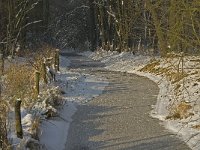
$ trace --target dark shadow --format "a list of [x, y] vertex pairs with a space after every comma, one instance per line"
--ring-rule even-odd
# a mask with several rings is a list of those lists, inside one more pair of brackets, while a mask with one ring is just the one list
[[[98, 136], [107, 131], [102, 129], [101, 128], [102, 123], [97, 120], [100, 120], [105, 117], [114, 117], [117, 115], [121, 115], [119, 114], [115, 114], [107, 115], [105, 114], [113, 111], [120, 108], [114, 107], [94, 106], [85, 104], [87, 105], [82, 105], [78, 107], [78, 111], [74, 116], [74, 121], [71, 125], [69, 133], [69, 135], [67, 143], [68, 146], [66, 150], [116, 150], [170, 150], [188, 150], [188, 146], [187, 148], [178, 138], [176, 138], [173, 134], [167, 133], [153, 137], [145, 138], [137, 140], [136, 140], [132, 137], [123, 137], [115, 138], [108, 140], [96, 141], [92, 140], [93, 137]], [[115, 144], [110, 144], [110, 143], [114, 143]]]
[[67, 149], [65, 150], [91, 150], [90, 148], [95, 146], [102, 146], [106, 143], [105, 141], [95, 142], [90, 139], [92, 137], [100, 135], [105, 131], [101, 129], [100, 130], [101, 122], [98, 122], [98, 118], [99, 119], [107, 116], [101, 114], [104, 113], [114, 110], [112, 109], [116, 109], [113, 107], [95, 106], [84, 104], [86, 105], [81, 105], [78, 107], [78, 111], [76, 113], [73, 117], [74, 120], [70, 126], [68, 139], [67, 142]]

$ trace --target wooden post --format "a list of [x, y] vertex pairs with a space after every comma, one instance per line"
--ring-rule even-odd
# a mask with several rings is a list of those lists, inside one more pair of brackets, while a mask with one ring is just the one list
[[4, 61], [3, 54], [0, 54], [0, 97], [1, 99], [2, 85], [2, 81], [1, 80], [3, 79], [1, 78], [4, 72]]
[[39, 89], [40, 91], [39, 87], [40, 75], [40, 74], [37, 70], [35, 73], [35, 87], [36, 95], [39, 95]]
[[45, 59], [42, 65], [43, 73], [43, 79], [45, 84], [49, 83], [48, 82], [47, 77], [46, 65], [46, 61]]
[[56, 49], [55, 54], [55, 67], [56, 71], [59, 71], [59, 49]]
[[0, 76], [0, 100], [1, 102], [2, 92], [2, 80]]
[[2, 74], [3, 76], [4, 68], [4, 61], [3, 54], [0, 54], [0, 78]]
[[20, 111], [21, 104], [21, 100], [19, 99], [18, 98], [15, 102], [15, 118], [16, 132], [17, 137], [22, 139], [23, 137], [23, 133], [21, 121], [21, 109]]

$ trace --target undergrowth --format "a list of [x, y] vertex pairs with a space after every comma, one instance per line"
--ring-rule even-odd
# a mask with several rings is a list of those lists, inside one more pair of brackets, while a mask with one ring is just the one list
[[160, 65], [160, 61], [158, 60], [154, 60], [156, 61], [151, 62], [145, 66], [141, 69], [140, 70], [140, 71], [145, 72], [154, 73], [152, 74], [159, 75], [163, 75], [173, 84], [178, 82], [184, 78], [188, 76], [189, 75], [185, 72], [174, 71], [175, 70], [171, 67], [173, 66], [161, 67]]
[[[174, 91], [175, 97], [177, 97], [181, 90], [180, 88], [183, 87], [184, 81], [184, 79], [190, 75], [188, 72], [184, 71], [184, 58], [182, 53], [181, 55], [175, 54], [168, 54], [161, 62], [160, 58], [159, 60], [154, 59], [150, 61], [151, 62], [139, 70], [143, 72], [148, 72], [156, 75], [160, 75], [163, 78], [167, 79], [174, 87]], [[192, 115], [192, 113], [189, 113], [189, 111], [192, 107], [192, 106], [184, 101], [182, 102], [180, 102], [175, 99], [174, 100], [170, 102], [172, 103], [170, 108], [169, 109], [169, 115], [165, 118], [168, 119], [181, 119], [186, 118]]]
[[10, 146], [9, 142], [7, 138], [7, 118], [9, 109], [8, 102], [7, 104], [4, 100], [3, 102], [1, 98], [0, 101], [0, 148], [2, 148], [4, 150], [10, 150]]
[[[42, 111], [43, 107], [48, 109], [48, 107], [53, 108], [49, 106], [53, 105], [53, 106], [61, 104], [58, 97], [59, 93], [57, 89], [49, 89], [49, 85], [46, 85], [40, 82], [40, 86], [42, 87], [41, 92], [41, 96], [36, 95], [35, 88], [35, 72], [36, 70], [40, 72], [40, 81], [42, 81], [43, 71], [42, 65], [44, 61], [44, 59], [48, 59], [50, 64], [48, 65], [53, 65], [54, 62], [55, 48], [51, 47], [52, 46], [45, 45], [33, 53], [26, 54], [25, 62], [18, 62], [20, 58], [9, 61], [4, 71], [4, 75], [1, 78], [3, 87], [1, 91], [0, 102], [0, 127], [5, 127], [4, 129], [0, 128], [0, 148], [3, 144], [8, 146], [5, 147], [9, 147], [8, 144], [7, 135], [6, 122], [10, 120], [6, 114], [9, 112], [9, 108], [14, 108], [14, 104], [16, 99], [21, 99], [22, 103], [22, 107], [30, 111]], [[30, 131], [32, 138], [38, 140], [40, 122], [40, 118], [36, 114], [31, 125]], [[35, 104], [42, 107], [38, 109], [33, 108]], [[25, 54], [20, 53], [19, 56], [25, 56]], [[2, 138], [3, 134], [5, 136]], [[46, 90], [46, 95], [45, 93]]]
[[4, 100], [7, 100], [13, 106], [15, 100], [17, 99], [21, 99], [22, 101], [22, 106], [25, 107], [27, 106], [32, 103], [29, 100], [33, 99], [34, 95], [33, 96], [34, 91], [33, 93], [34, 86], [33, 88], [34, 82], [34, 70], [30, 67], [24, 64], [11, 64], [7, 70], [5, 71], [4, 88]]

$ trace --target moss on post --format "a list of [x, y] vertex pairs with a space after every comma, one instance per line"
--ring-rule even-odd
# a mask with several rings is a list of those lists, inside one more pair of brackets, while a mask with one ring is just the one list
[[17, 137], [22, 139], [23, 137], [23, 133], [21, 121], [21, 109], [20, 111], [21, 104], [21, 100], [19, 99], [18, 98], [15, 102], [15, 118], [16, 132]]

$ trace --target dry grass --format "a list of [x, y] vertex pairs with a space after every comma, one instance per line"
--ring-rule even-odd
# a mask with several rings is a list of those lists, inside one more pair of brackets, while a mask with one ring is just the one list
[[200, 125], [199, 124], [197, 125], [192, 126], [193, 130], [194, 129], [200, 130]]
[[182, 102], [180, 103], [172, 109], [174, 111], [171, 111], [170, 115], [165, 118], [168, 119], [180, 119], [189, 118], [187, 117], [194, 115], [188, 111], [193, 107], [191, 105], [185, 102]]
[[30, 131], [32, 138], [33, 138], [37, 140], [39, 140], [40, 131], [39, 130], [40, 126], [40, 122], [41, 122], [39, 117], [37, 117], [33, 120], [32, 125], [30, 129]]
[[34, 86], [34, 74], [35, 70], [39, 71], [40, 73], [40, 77], [44, 76], [43, 75], [42, 64], [44, 62], [44, 58], [46, 58], [53, 57], [55, 50], [55, 48], [53, 48], [47, 45], [46, 45], [42, 47], [35, 53], [31, 55], [33, 59], [26, 64], [11, 64], [5, 72], [6, 78], [5, 77], [4, 87], [5, 85], [4, 94], [4, 98], [5, 100], [9, 100], [10, 104], [13, 104], [13, 101], [19, 98], [22, 100], [22, 106], [25, 107], [31, 107], [33, 102], [34, 102], [35, 97]]
[[7, 137], [7, 116], [8, 108], [9, 108], [7, 103], [4, 101], [3, 102], [0, 98], [0, 149], [2, 146], [2, 149], [8, 150], [9, 148], [9, 143]]
[[[13, 64], [6, 70], [5, 74], [5, 78], [4, 87], [5, 85], [4, 94], [5, 95], [4, 98], [5, 100], [9, 100], [10, 104], [13, 104], [14, 100], [19, 99], [23, 100], [22, 101], [22, 105], [24, 106], [29, 105], [30, 101], [33, 97], [33, 91], [34, 79], [33, 74], [34, 72], [32, 68], [26, 65], [18, 64]], [[29, 99], [25, 101], [26, 98], [30, 98]]]
[[[34, 80], [34, 74], [35, 70], [39, 71], [41, 77], [43, 72], [42, 68], [42, 64], [44, 60], [44, 58], [48, 58], [52, 57], [52, 63], [54, 62], [55, 48], [46, 45], [41, 48], [35, 53], [29, 54], [28, 53], [26, 58], [31, 58], [28, 64], [26, 59], [26, 61], [22, 63], [21, 62], [17, 63], [18, 59], [15, 61], [10, 61], [6, 68], [4, 76], [2, 77], [3, 81], [3, 84], [2, 99], [0, 99], [0, 127], [6, 127], [4, 129], [0, 128], [0, 139], [6, 147], [10, 147], [8, 145], [8, 140], [5, 138], [7, 134], [6, 126], [7, 116], [5, 113], [7, 112], [9, 107], [13, 107], [16, 99], [21, 99], [22, 101], [22, 107], [25, 108], [32, 108], [32, 107], [38, 100], [38, 96], [37, 98], [35, 97]], [[40, 118], [36, 117], [33, 121], [30, 131], [31, 134], [34, 139], [38, 139], [40, 122]], [[57, 99], [57, 93], [53, 94], [52, 99]], [[48, 89], [46, 85], [41, 87], [45, 88], [42, 90], [46, 90]], [[18, 54], [23, 56], [25, 55], [23, 54]], [[55, 106], [57, 103], [57, 101], [55, 101]], [[3, 136], [1, 135], [6, 135], [2, 138]], [[0, 141], [0, 145], [1, 147], [1, 143]]]
[[33, 67], [36, 70], [40, 72], [41, 77], [45, 76], [44, 75], [44, 72], [42, 66], [42, 65], [44, 61], [44, 59], [51, 59], [51, 61], [49, 63], [49, 67], [52, 66], [50, 67], [54, 67], [53, 65], [55, 60], [54, 59], [55, 51], [56, 49], [48, 45], [45, 45], [39, 49], [38, 50], [37, 52], [32, 55], [32, 59], [33, 58], [30, 62], [29, 60], [29, 65]]
[[[190, 75], [194, 75], [198, 73], [199, 72], [193, 72], [192, 74], [185, 71], [188, 71], [184, 69], [184, 58], [182, 53], [181, 55], [175, 54], [168, 54], [167, 56], [162, 62], [158, 60], [155, 60], [151, 61], [151, 63], [147, 65], [139, 71], [149, 72], [156, 75], [161, 75], [167, 79], [174, 87], [175, 96], [177, 96], [178, 93], [180, 93], [182, 85], [184, 86], [184, 80]], [[187, 103], [184, 101], [180, 102], [179, 100], [174, 100], [170, 108], [170, 114], [165, 118], [168, 119], [182, 119], [187, 118], [190, 116], [195, 115], [189, 111], [192, 107], [189, 103]]]
[[169, 81], [171, 81], [172, 84], [179, 82], [179, 81], [188, 76], [189, 75], [185, 72], [179, 72], [179, 70], [178, 69], [174, 71], [174, 66], [170, 65], [172, 66], [165, 67], [165, 68], [160, 66], [160, 62], [159, 60], [155, 60], [145, 66], [141, 69], [139, 70], [144, 72], [148, 72], [158, 75], [162, 75], [166, 76]]
[[31, 65], [37, 70], [40, 72], [41, 72], [42, 68], [42, 63], [44, 62], [44, 58], [52, 58], [52, 62], [54, 62], [54, 60], [55, 48], [54, 48], [50, 46], [46, 45], [42, 47], [35, 53], [34, 53], [33, 57], [33, 61], [32, 59], [30, 66]]
[[188, 76], [188, 74], [184, 72], [184, 73], [170, 71], [168, 73], [167, 71], [165, 75], [167, 76], [167, 77], [169, 81], [171, 81], [172, 84], [176, 83], [180, 81], [186, 77]]
[[180, 83], [179, 85], [178, 83], [175, 87], [175, 92], [179, 92], [178, 91], [181, 87]]
[[152, 62], [151, 62], [145, 66], [141, 69], [140, 70], [140, 71], [145, 72], [156, 72], [156, 67], [160, 65], [160, 61], [156, 60], [152, 60]]

